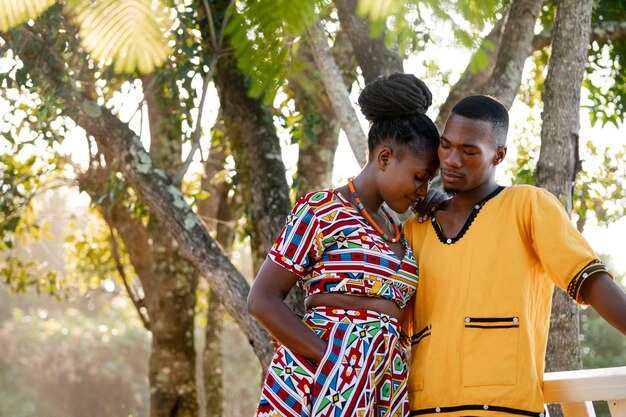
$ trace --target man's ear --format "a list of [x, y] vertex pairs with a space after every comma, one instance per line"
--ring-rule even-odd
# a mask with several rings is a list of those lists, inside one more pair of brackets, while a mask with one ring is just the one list
[[387, 168], [391, 160], [393, 155], [393, 151], [390, 148], [386, 147], [382, 147], [377, 150], [377, 164], [379, 169], [383, 171], [385, 171]]
[[504, 159], [506, 155], [507, 151], [507, 147], [504, 145], [500, 146], [498, 146], [495, 157], [494, 158], [494, 165], [499, 165]]

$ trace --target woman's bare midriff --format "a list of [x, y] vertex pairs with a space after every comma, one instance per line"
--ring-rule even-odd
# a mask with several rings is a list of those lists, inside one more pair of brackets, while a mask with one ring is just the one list
[[305, 306], [307, 310], [316, 307], [325, 306], [346, 309], [363, 309], [370, 310], [385, 314], [397, 319], [402, 323], [404, 315], [404, 311], [393, 301], [381, 298], [344, 294], [322, 293], [308, 296], [305, 300]]

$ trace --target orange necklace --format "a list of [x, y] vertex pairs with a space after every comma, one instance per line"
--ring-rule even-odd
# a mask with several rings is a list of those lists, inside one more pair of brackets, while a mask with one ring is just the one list
[[367, 211], [364, 206], [357, 194], [353, 184], [353, 178], [348, 178], [348, 185], [354, 199], [357, 204], [357, 207], [359, 211], [366, 220], [379, 235], [381, 235], [384, 240], [391, 243], [395, 243], [399, 241], [400, 237], [400, 232], [399, 228], [397, 224], [394, 220], [389, 212], [385, 209], [384, 204], [381, 208], [383, 212], [389, 220], [394, 228], [395, 236], [394, 238], [391, 238], [385, 233], [383, 231], [372, 218]]

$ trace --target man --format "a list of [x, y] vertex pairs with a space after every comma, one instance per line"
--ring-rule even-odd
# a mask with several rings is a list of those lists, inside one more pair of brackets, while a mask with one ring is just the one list
[[505, 107], [495, 99], [485, 96], [470, 96], [460, 101], [452, 110], [441, 138], [439, 152], [441, 175], [444, 187], [452, 197], [428, 223], [408, 221], [405, 230], [419, 264], [419, 286], [412, 305], [407, 306], [406, 333], [411, 336], [411, 358], [408, 388], [412, 415], [477, 416], [544, 416], [542, 388], [545, 354], [553, 289], [554, 283], [565, 290], [576, 302], [590, 304], [611, 324], [626, 335], [626, 296], [585, 240], [573, 226], [559, 201], [547, 191], [527, 185], [501, 187], [495, 181], [496, 168], [505, 157], [508, 113]]

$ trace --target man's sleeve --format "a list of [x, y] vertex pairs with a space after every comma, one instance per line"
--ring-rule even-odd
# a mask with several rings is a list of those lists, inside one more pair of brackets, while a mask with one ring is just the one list
[[547, 191], [539, 188], [529, 198], [530, 210], [530, 230], [534, 250], [544, 268], [557, 286], [566, 291], [572, 299], [579, 303], [584, 303], [579, 294], [582, 284], [589, 276], [598, 271], [607, 271], [606, 267], [599, 259], [597, 255], [586, 240], [574, 226], [566, 213], [564, 208], [557, 198]]

